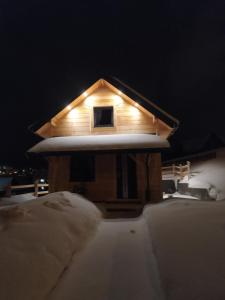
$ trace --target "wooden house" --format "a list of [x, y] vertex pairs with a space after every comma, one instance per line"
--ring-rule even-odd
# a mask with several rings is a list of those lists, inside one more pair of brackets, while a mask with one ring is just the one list
[[30, 152], [44, 155], [48, 161], [48, 179], [51, 192], [66, 190], [83, 193], [87, 198], [95, 202], [128, 201], [152, 202], [161, 201], [161, 149], [169, 147], [168, 137], [173, 134], [178, 126], [179, 122], [152, 102], [119, 80], [114, 78], [100, 79], [63, 109], [33, 130], [39, 136], [44, 139], [28, 151]]

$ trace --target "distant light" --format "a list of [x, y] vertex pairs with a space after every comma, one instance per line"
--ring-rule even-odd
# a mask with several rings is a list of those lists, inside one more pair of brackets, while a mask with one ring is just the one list
[[83, 93], [84, 97], [87, 97], [88, 95], [88, 93], [86, 91]]
[[42, 190], [44, 190], [44, 187], [41, 187]]
[[45, 179], [40, 179], [40, 182], [43, 183], [45, 182]]

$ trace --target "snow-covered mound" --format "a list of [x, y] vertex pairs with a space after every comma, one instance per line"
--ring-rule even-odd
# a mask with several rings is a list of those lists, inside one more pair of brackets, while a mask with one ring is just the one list
[[99, 211], [92, 203], [87, 201], [81, 196], [67, 192], [58, 192], [30, 201], [11, 207], [0, 209], [0, 299], [19, 300], [41, 300], [46, 298], [46, 297], [54, 287], [65, 269], [69, 264], [74, 253], [81, 250], [94, 233], [101, 219], [101, 215]]
[[225, 286], [224, 282], [225, 276], [225, 201], [211, 202], [205, 202], [189, 200], [173, 200], [145, 208], [143, 214], [149, 226], [150, 233], [152, 238], [153, 246], [159, 268], [160, 276], [165, 294], [167, 300], [213, 300], [225, 300]]
[[198, 188], [206, 188], [209, 192], [210, 198], [217, 200], [221, 200], [225, 199], [225, 148], [217, 150], [217, 157], [214, 159], [210, 159], [206, 161], [198, 162], [193, 162], [191, 166], [191, 172], [193, 175], [189, 181], [189, 187]]
[[193, 191], [200, 189], [204, 190], [208, 192], [207, 198], [214, 200], [225, 200], [225, 148], [221, 148], [216, 151], [216, 158], [209, 158], [209, 159], [196, 162], [196, 161], [191, 162], [191, 176], [190, 180], [187, 176], [182, 179], [179, 183], [184, 183], [188, 184], [189, 192], [195, 196], [196, 192]]

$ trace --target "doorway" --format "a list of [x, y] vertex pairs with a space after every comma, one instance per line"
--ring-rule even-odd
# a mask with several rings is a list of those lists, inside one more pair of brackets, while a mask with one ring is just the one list
[[[117, 157], [116, 161], [117, 167], [117, 198], [120, 199], [137, 199], [137, 172], [136, 163], [134, 159], [128, 154], [118, 154]], [[136, 156], [132, 154], [134, 157]]]

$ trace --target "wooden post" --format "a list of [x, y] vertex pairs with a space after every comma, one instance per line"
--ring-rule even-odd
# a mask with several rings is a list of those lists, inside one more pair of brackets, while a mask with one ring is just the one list
[[172, 173], [175, 177], [176, 175], [175, 164], [172, 164]]
[[159, 133], [159, 125], [158, 118], [156, 118], [155, 121], [156, 134], [158, 137]]
[[191, 165], [190, 161], [187, 161], [187, 165], [188, 177], [188, 181], [190, 178], [190, 171]]
[[162, 173], [161, 166], [162, 168], [161, 161], [161, 154], [159, 153], [152, 153], [151, 156], [151, 162], [149, 166], [149, 182], [150, 196], [150, 200], [152, 203], [156, 202], [160, 202], [162, 199]]
[[135, 158], [136, 162], [137, 170], [137, 183], [138, 197], [142, 203], [145, 203], [146, 201], [146, 197], [147, 181], [149, 180], [147, 180], [149, 173], [148, 175], [147, 169], [146, 154], [144, 153], [138, 153]]
[[34, 185], [34, 196], [37, 197], [38, 197], [39, 187], [38, 188], [39, 180], [35, 180]]
[[179, 164], [179, 172], [180, 178], [181, 180], [183, 176], [182, 169], [182, 164]]

